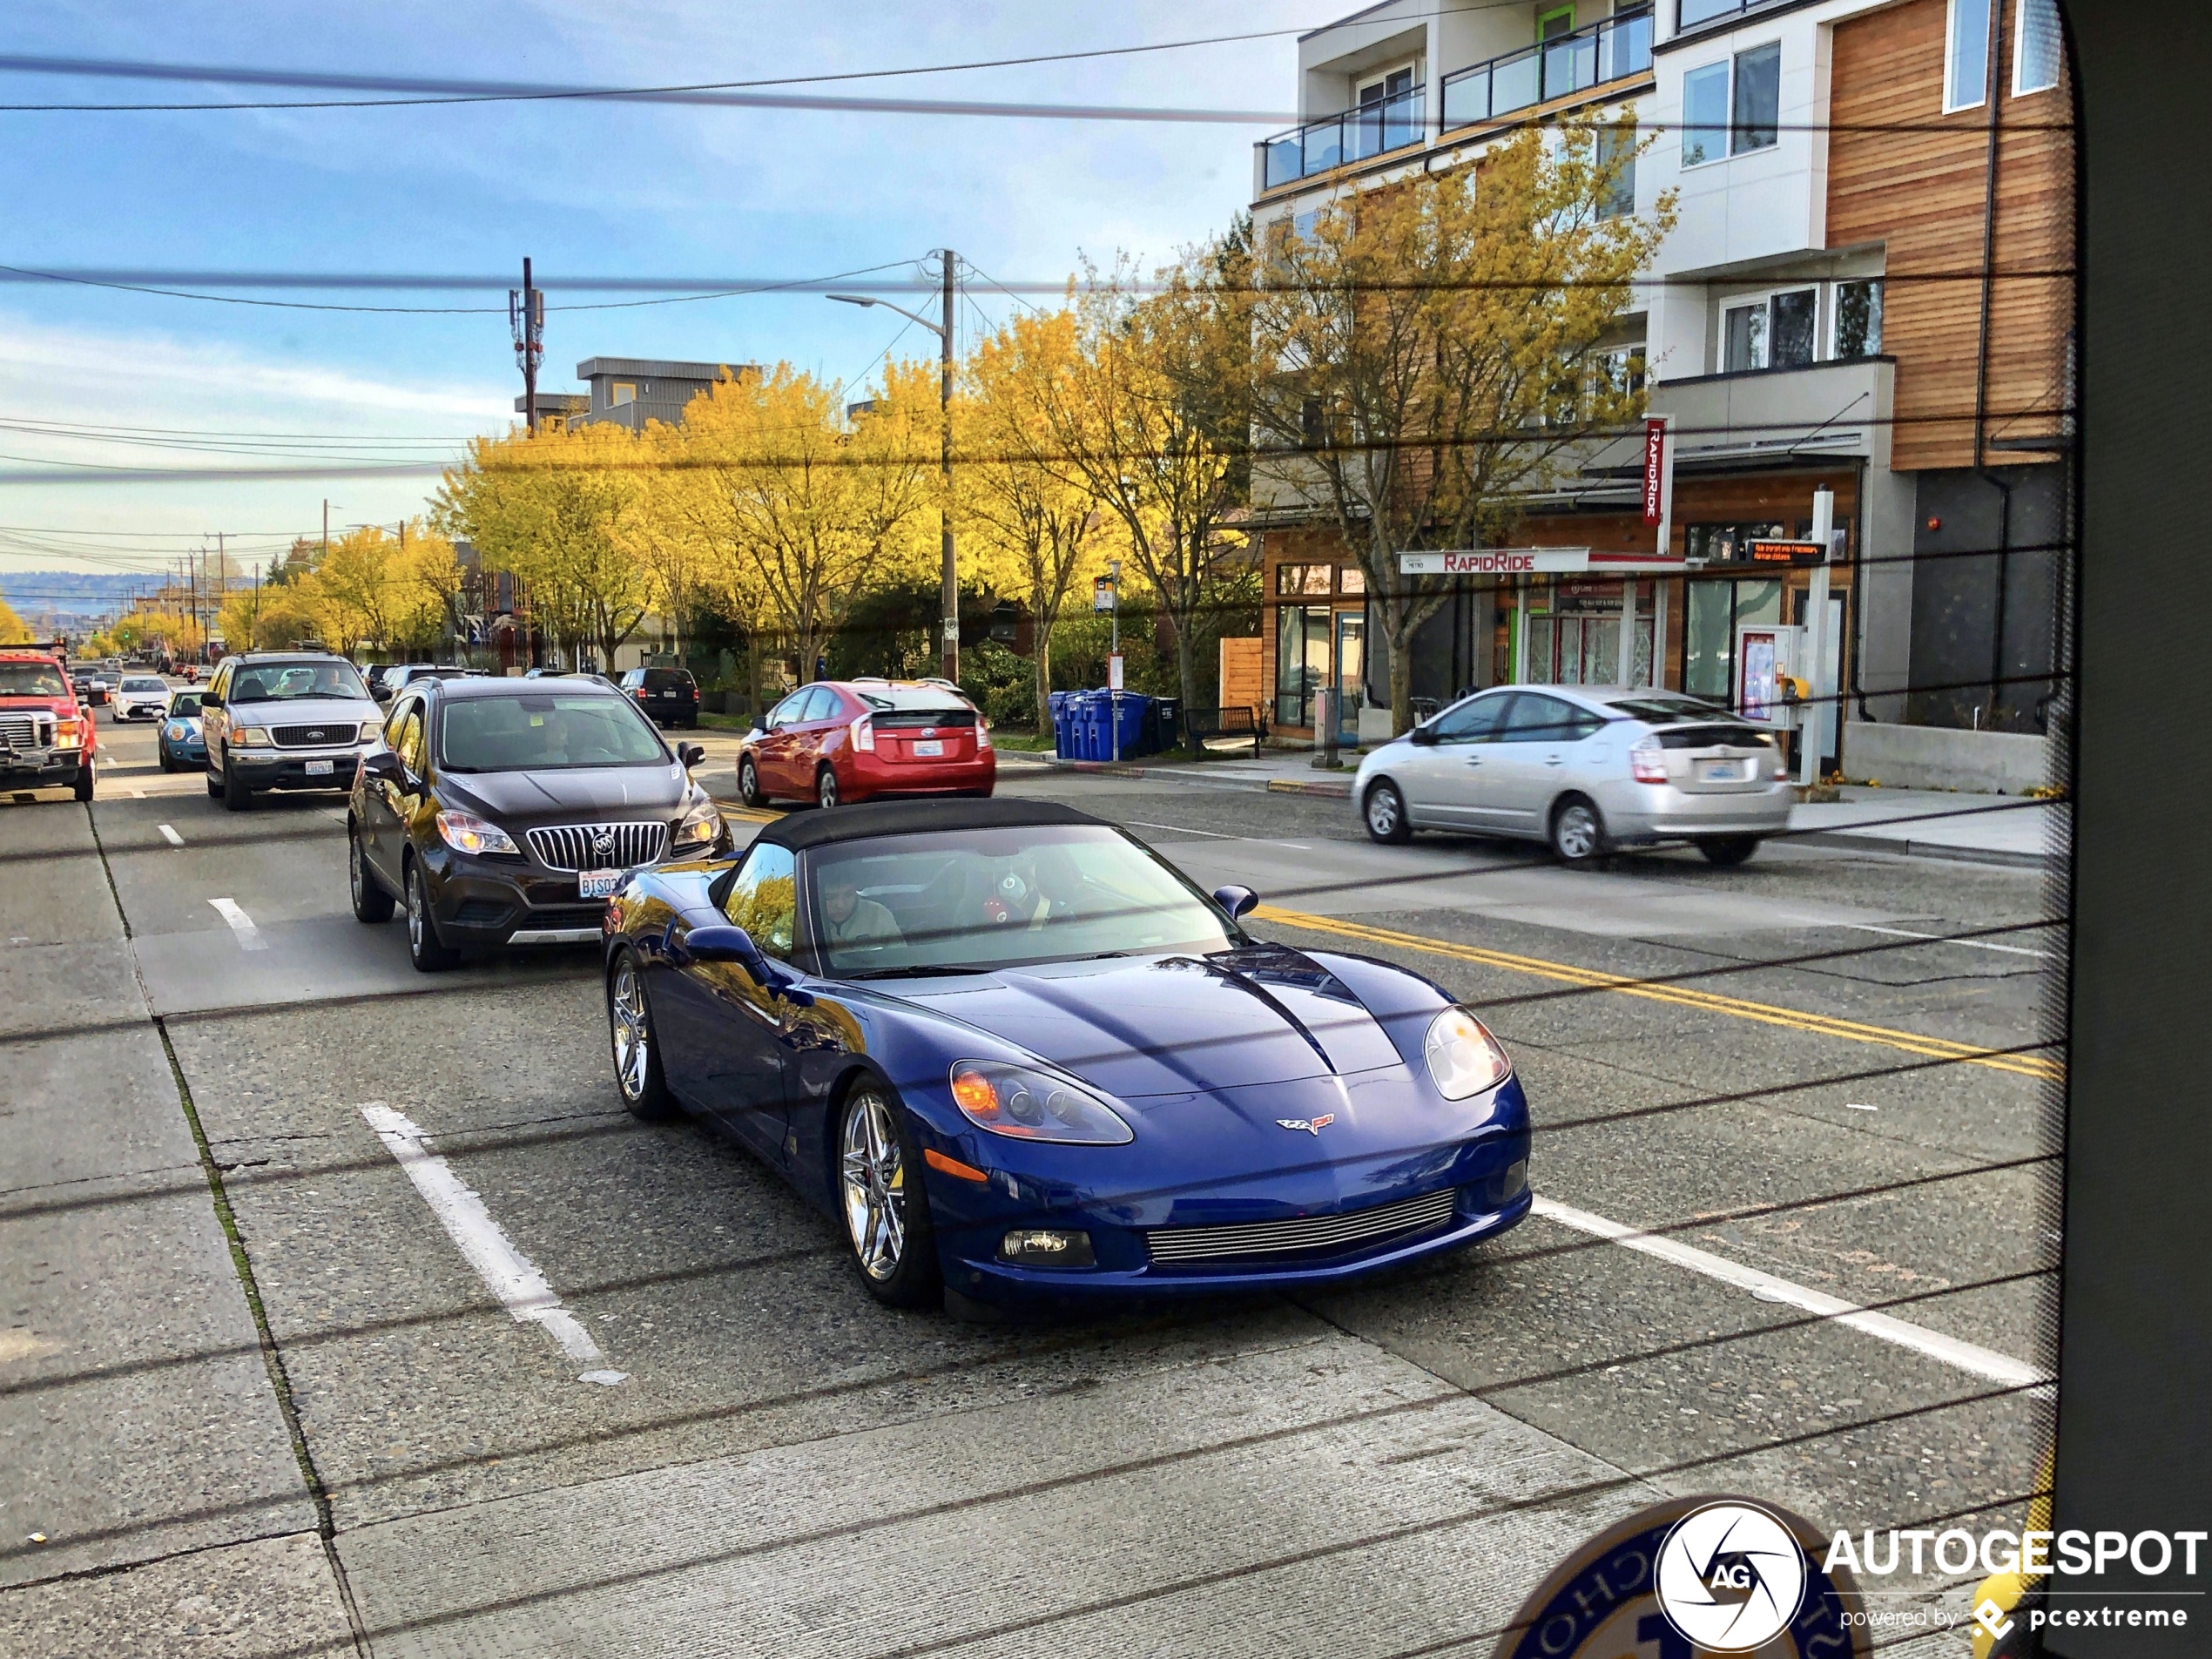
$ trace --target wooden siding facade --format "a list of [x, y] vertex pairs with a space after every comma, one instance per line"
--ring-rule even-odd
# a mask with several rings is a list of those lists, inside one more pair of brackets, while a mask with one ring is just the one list
[[[1990, 159], [1990, 103], [1944, 113], [1947, 0], [1906, 0], [1834, 25], [1827, 206], [1829, 246], [1885, 245], [1883, 350], [1898, 360], [1892, 467], [1899, 471], [1975, 466], [1986, 206]], [[1992, 0], [2002, 23], [1994, 82], [1998, 132], [1983, 464], [2010, 465], [2055, 457], [2023, 446], [2058, 436], [2070, 382], [2068, 339], [2074, 314], [2074, 138], [2068, 68], [2062, 59], [2057, 87], [2016, 97], [2012, 91], [2020, 9], [2016, 0]]]

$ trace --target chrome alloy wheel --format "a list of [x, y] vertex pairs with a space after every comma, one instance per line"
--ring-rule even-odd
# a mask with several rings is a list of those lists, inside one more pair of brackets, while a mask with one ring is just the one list
[[425, 913], [427, 904], [419, 873], [410, 868], [406, 884], [406, 922], [410, 947], [419, 957], [422, 952], [427, 920]]
[[643, 1098], [647, 1085], [651, 1059], [651, 1035], [643, 990], [634, 964], [625, 958], [617, 973], [610, 1003], [613, 1058], [620, 1086], [627, 1100], [635, 1103]]
[[863, 1271], [877, 1284], [887, 1282], [899, 1271], [905, 1247], [907, 1187], [900, 1142], [888, 1101], [871, 1089], [855, 1096], [846, 1114], [841, 1138], [840, 1177], [848, 1233]]
[[1560, 810], [1554, 831], [1554, 843], [1561, 857], [1573, 862], [1593, 857], [1601, 848], [1602, 831], [1595, 812], [1585, 803], [1575, 800]]

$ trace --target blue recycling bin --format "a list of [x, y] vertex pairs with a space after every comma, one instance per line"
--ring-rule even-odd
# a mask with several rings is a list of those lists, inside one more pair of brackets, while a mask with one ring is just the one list
[[1049, 711], [1055, 732], [1056, 757], [1062, 759], [1074, 759], [1070, 736], [1069, 692], [1053, 691], [1049, 694]]

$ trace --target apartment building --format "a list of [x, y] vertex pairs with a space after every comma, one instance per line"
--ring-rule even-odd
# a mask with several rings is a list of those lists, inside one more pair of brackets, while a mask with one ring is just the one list
[[[540, 426], [559, 428], [608, 421], [640, 432], [649, 420], [678, 424], [692, 398], [711, 389], [725, 371], [736, 378], [758, 377], [761, 371], [758, 364], [725, 364], [704, 361], [593, 357], [577, 364], [575, 375], [587, 386], [583, 393], [538, 393], [536, 407]], [[514, 406], [518, 414], [526, 412], [523, 398], [517, 396]]]
[[[1467, 578], [1417, 643], [1412, 678], [1423, 699], [1508, 681], [1649, 682], [1733, 700], [1741, 625], [1810, 625], [1807, 570], [1758, 556], [1810, 533], [1815, 490], [1831, 490], [1846, 559], [1832, 570], [1827, 649], [1847, 723], [1823, 735], [1824, 753], [1848, 747], [1850, 722], [2018, 732], [2040, 729], [2055, 664], [2069, 503], [2074, 152], [2056, 0], [1690, 0], [1458, 8], [1386, 0], [1300, 40], [1300, 126], [1256, 146], [1253, 217], [1261, 232], [1342, 193], [1464, 165], [1527, 125], [1630, 111], [1651, 141], [1634, 172], [1637, 212], [1672, 192], [1678, 213], [1614, 350], [1675, 431], [1671, 534], [1662, 548], [1642, 516], [1641, 436], [1589, 445], [1544, 496], [1528, 497], [1512, 546], [1549, 550], [1534, 576]], [[1335, 681], [1345, 738], [1387, 732], [1387, 667], [1366, 619], [1365, 578], [1329, 525], [1263, 509], [1269, 622], [1262, 651], [1277, 729], [1309, 733], [1312, 691]]]

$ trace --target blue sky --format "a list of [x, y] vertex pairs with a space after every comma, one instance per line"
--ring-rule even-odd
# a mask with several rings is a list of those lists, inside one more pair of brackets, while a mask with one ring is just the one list
[[[11, 266], [503, 273], [530, 253], [540, 273], [803, 277], [916, 257], [947, 241], [993, 277], [1059, 280], [1083, 252], [1160, 256], [1222, 226], [1249, 198], [1253, 129], [562, 103], [363, 111], [156, 114], [0, 114], [0, 214]], [[1140, 0], [1116, 8], [999, 4], [705, 7], [655, 0], [507, 0], [485, 5], [409, 0], [95, 5], [16, 0], [0, 21], [0, 53], [575, 83], [658, 84], [840, 72], [1316, 24], [1333, 9], [1305, 0]], [[344, 435], [457, 442], [506, 423], [518, 388], [501, 295], [283, 295], [499, 307], [496, 314], [402, 317], [283, 311], [46, 286], [0, 285], [0, 421], [231, 433]], [[0, 569], [88, 567], [54, 550], [81, 543], [151, 556], [220, 529], [243, 536], [249, 558], [317, 525], [327, 495], [334, 526], [416, 512], [432, 480], [0, 486]], [[574, 363], [594, 354], [792, 362], [833, 378], [861, 379], [899, 329], [899, 319], [804, 295], [550, 314], [544, 386], [567, 390]], [[1287, 37], [1144, 56], [880, 82], [865, 90], [901, 96], [1272, 109], [1294, 102], [1295, 39]], [[59, 461], [138, 466], [213, 464], [243, 458], [3, 429], [0, 468]], [[286, 96], [210, 87], [0, 74], [0, 103]], [[1011, 302], [980, 288], [962, 326], [1001, 320]], [[918, 355], [934, 343], [917, 328], [897, 348]]]

